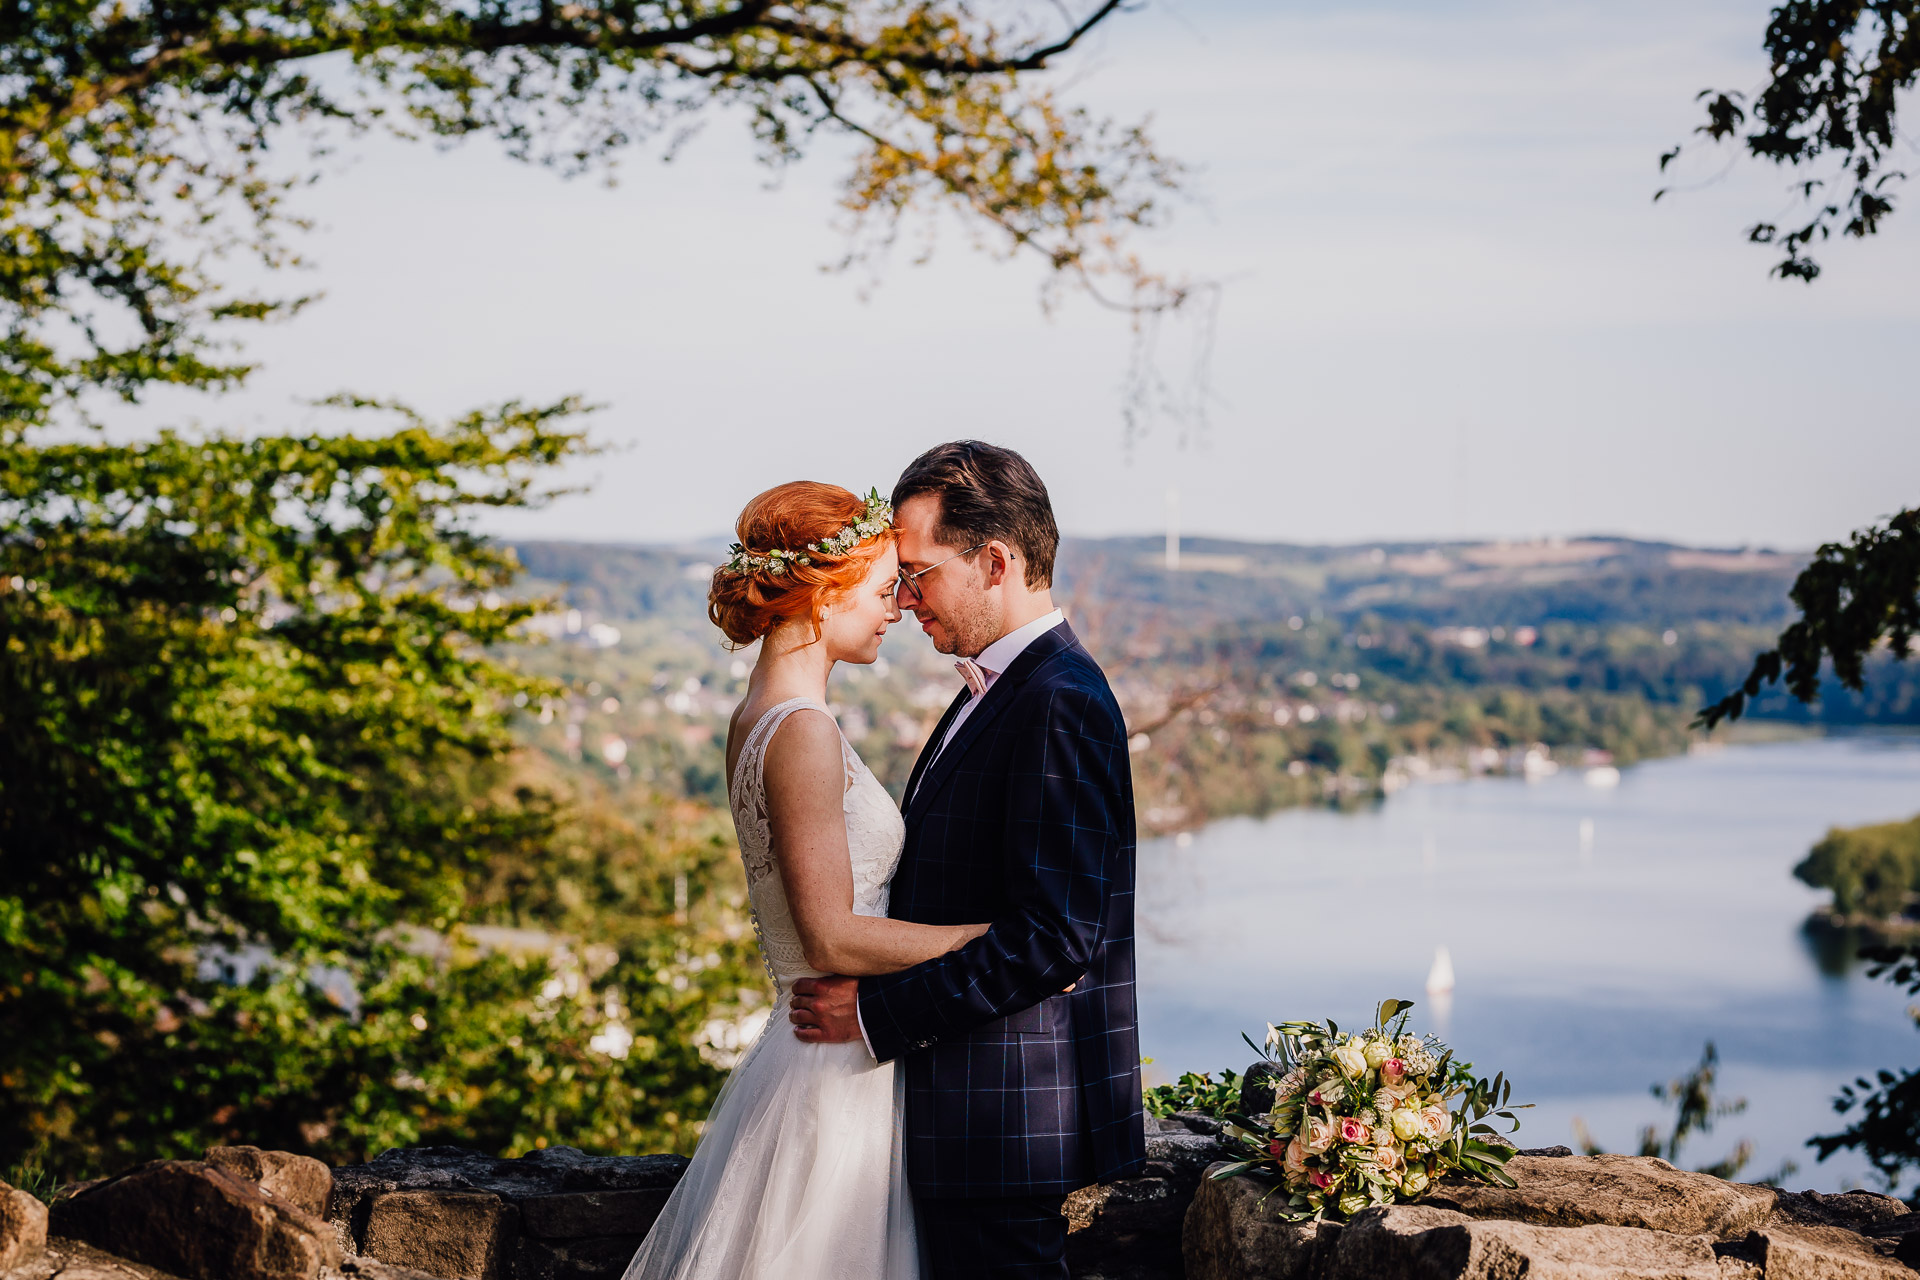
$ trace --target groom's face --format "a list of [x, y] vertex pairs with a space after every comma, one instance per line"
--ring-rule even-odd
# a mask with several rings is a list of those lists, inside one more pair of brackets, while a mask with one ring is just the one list
[[939, 652], [974, 657], [998, 636], [993, 601], [976, 563], [960, 554], [965, 547], [949, 546], [934, 539], [934, 529], [940, 515], [939, 500], [934, 494], [919, 494], [907, 500], [896, 513], [900, 567], [905, 574], [932, 569], [913, 580], [913, 588], [897, 597], [901, 607], [912, 612]]

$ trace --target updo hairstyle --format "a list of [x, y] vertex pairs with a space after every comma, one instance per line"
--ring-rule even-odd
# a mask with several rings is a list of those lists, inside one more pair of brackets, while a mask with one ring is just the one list
[[[764, 569], [742, 574], [723, 566], [715, 572], [709, 595], [709, 616], [736, 649], [751, 644], [785, 621], [804, 618], [814, 626], [817, 638], [822, 611], [864, 582], [873, 564], [895, 540], [893, 530], [862, 541], [842, 557], [807, 551], [811, 565], [789, 564], [777, 575]], [[776, 550], [800, 551], [833, 536], [866, 516], [866, 501], [840, 486], [800, 480], [777, 486], [750, 500], [735, 525], [738, 542], [750, 552], [763, 555]]]

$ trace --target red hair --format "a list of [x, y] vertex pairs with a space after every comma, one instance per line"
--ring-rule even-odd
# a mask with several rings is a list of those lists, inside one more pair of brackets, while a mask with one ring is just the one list
[[[782, 622], [805, 618], [817, 628], [823, 608], [865, 582], [872, 565], [895, 540], [891, 528], [883, 536], [866, 539], [843, 556], [833, 557], [809, 551], [810, 565], [790, 564], [778, 575], [763, 570], [741, 574], [722, 567], [715, 572], [709, 595], [709, 617], [736, 647], [753, 643]], [[865, 517], [866, 501], [841, 486], [798, 480], [775, 487], [755, 497], [745, 506], [735, 526], [738, 540], [748, 551], [763, 555], [774, 550], [801, 551], [832, 536]]]

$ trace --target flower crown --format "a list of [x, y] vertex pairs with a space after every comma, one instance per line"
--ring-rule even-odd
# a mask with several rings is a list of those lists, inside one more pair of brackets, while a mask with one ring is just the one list
[[795, 565], [812, 565], [814, 561], [809, 554], [826, 558], [842, 557], [862, 543], [884, 533], [892, 527], [893, 511], [890, 502], [880, 496], [876, 486], [865, 498], [865, 508], [860, 518], [829, 537], [807, 545], [803, 551], [775, 549], [765, 553], [752, 552], [737, 542], [729, 547], [730, 557], [721, 568], [729, 574], [744, 576], [764, 571], [771, 576], [784, 576]]

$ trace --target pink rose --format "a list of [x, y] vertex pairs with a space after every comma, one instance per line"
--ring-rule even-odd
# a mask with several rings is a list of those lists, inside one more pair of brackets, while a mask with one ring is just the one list
[[1300, 1137], [1296, 1135], [1286, 1148], [1283, 1160], [1284, 1171], [1291, 1178], [1298, 1178], [1306, 1173], [1307, 1150]]
[[1334, 1143], [1338, 1135], [1332, 1122], [1316, 1117], [1309, 1117], [1307, 1121], [1305, 1146], [1308, 1153], [1317, 1155], [1326, 1152]]
[[1421, 1122], [1429, 1137], [1436, 1139], [1447, 1137], [1452, 1128], [1452, 1116], [1443, 1104], [1431, 1104], [1422, 1109], [1420, 1115]]
[[1345, 1117], [1338, 1121], [1338, 1135], [1341, 1141], [1353, 1144], [1364, 1145], [1370, 1142], [1371, 1134], [1370, 1127], [1353, 1117]]
[[1381, 1065], [1381, 1070], [1384, 1078], [1391, 1083], [1397, 1083], [1404, 1079], [1407, 1071], [1406, 1063], [1401, 1059], [1396, 1057], [1385, 1060]]
[[1331, 1186], [1333, 1181], [1329, 1176], [1318, 1170], [1314, 1170], [1309, 1173], [1309, 1178], [1315, 1188], [1325, 1190]]

